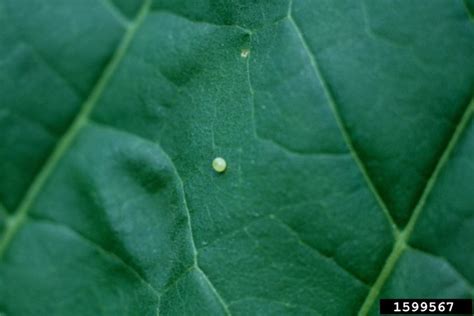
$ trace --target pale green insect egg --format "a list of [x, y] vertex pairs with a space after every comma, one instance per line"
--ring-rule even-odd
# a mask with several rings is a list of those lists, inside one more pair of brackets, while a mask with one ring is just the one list
[[225, 160], [221, 157], [216, 157], [212, 162], [212, 166], [215, 171], [219, 173], [221, 173], [225, 171], [227, 167], [227, 164]]

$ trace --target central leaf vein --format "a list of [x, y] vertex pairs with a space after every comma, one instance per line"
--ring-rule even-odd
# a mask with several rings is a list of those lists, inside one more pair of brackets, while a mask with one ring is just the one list
[[60, 140], [41, 170], [38, 174], [20, 203], [18, 208], [12, 217], [7, 221], [8, 225], [0, 242], [0, 260], [5, 252], [10, 242], [27, 217], [27, 213], [41, 191], [47, 180], [54, 170], [64, 154], [69, 148], [97, 103], [109, 81], [115, 72], [126, 53], [135, 35], [148, 13], [151, 5], [151, 0], [145, 0], [134, 22], [129, 26], [109, 63], [104, 70], [98, 81], [95, 85], [89, 96], [85, 101], [70, 127]]
[[474, 110], [474, 97], [467, 106], [449, 141], [447, 146], [440, 157], [432, 174], [428, 180], [421, 196], [404, 230], [397, 236], [397, 240], [391, 253], [387, 259], [385, 264], [363, 303], [358, 315], [367, 315], [370, 311], [374, 303], [377, 299], [381, 291], [402, 253], [409, 247], [408, 243], [417, 221], [424, 207], [428, 197], [437, 182], [437, 178], [449, 159], [460, 138], [470, 121]]

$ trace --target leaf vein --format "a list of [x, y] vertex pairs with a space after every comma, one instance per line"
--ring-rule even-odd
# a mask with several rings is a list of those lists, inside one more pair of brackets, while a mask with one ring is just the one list
[[163, 154], [170, 162], [174, 170], [176, 176], [179, 182], [180, 190], [182, 192], [182, 196], [184, 207], [186, 211], [187, 221], [189, 228], [190, 240], [193, 251], [194, 257], [194, 265], [197, 271], [201, 273], [219, 302], [222, 306], [227, 315], [231, 316], [228, 306], [223, 299], [213, 284], [204, 272], [199, 266], [197, 257], [198, 253], [194, 239], [194, 237], [191, 220], [191, 216], [187, 202], [185, 190], [183, 181], [173, 161], [162, 147]]
[[29, 209], [36, 199], [50, 175], [55, 169], [63, 154], [67, 151], [89, 116], [100, 97], [113, 74], [123, 58], [136, 32], [147, 15], [151, 4], [151, 0], [145, 0], [133, 24], [129, 26], [109, 63], [104, 70], [102, 74], [92, 90], [90, 95], [85, 101], [70, 127], [60, 140], [36, 177], [20, 203], [18, 208], [11, 220], [0, 242], [0, 260], [11, 240], [26, 218]]
[[399, 231], [390, 213], [388, 208], [378, 192], [376, 188], [356, 150], [352, 140], [344, 124], [334, 97], [329, 88], [329, 85], [323, 75], [315, 55], [311, 50], [300, 28], [292, 16], [292, 8], [293, 0], [290, 3], [290, 9], [288, 15], [288, 19], [292, 25], [309, 59], [315, 74], [322, 86], [324, 92], [334, 116], [337, 124], [346, 144], [367, 184], [384, 213], [392, 229], [393, 235], [396, 236]]
[[414, 251], [422, 253], [431, 257], [433, 257], [441, 260], [445, 262], [446, 264], [450, 266], [450, 267], [458, 276], [469, 288], [470, 292], [474, 290], [474, 287], [464, 274], [463, 275], [447, 257], [430, 252], [414, 246], [412, 245], [408, 245], [408, 248]]
[[205, 280], [206, 281], [218, 300], [223, 307], [224, 311], [225, 311], [226, 315], [231, 316], [231, 311], [230, 313], [229, 307], [225, 302], [222, 297], [217, 290], [211, 281], [203, 270], [197, 265], [196, 264], [196, 269], [201, 273]]
[[473, 97], [467, 106], [450, 139], [445, 149], [439, 159], [433, 172], [427, 182], [420, 198], [414, 209], [410, 218], [405, 228], [397, 237], [396, 242], [392, 251], [387, 259], [385, 264], [367, 296], [359, 311], [358, 315], [367, 315], [378, 296], [395, 265], [403, 252], [407, 248], [407, 244], [414, 229], [417, 221], [425, 205], [427, 199], [435, 185], [438, 176], [449, 159], [461, 136], [469, 123], [474, 111], [474, 99]]
[[294, 236], [297, 241], [303, 246], [307, 248], [319, 256], [321, 256], [335, 263], [337, 267], [343, 271], [348, 274], [359, 282], [367, 286], [369, 285], [355, 274], [344, 267], [333, 257], [329, 255], [324, 253], [307, 242], [302, 239], [300, 235], [296, 230], [281, 219], [273, 214], [270, 218], [271, 219], [283, 226], [285, 230], [287, 230], [290, 234]]
[[112, 0], [99, 0], [99, 1], [107, 10], [119, 23], [125, 27], [127, 27], [130, 23], [130, 21], [122, 12], [113, 2]]
[[138, 279], [148, 287], [158, 299], [160, 299], [160, 295], [157, 289], [155, 289], [147, 279], [132, 266], [114, 252], [107, 249], [95, 241], [89, 238], [75, 229], [70, 226], [60, 222], [55, 221], [50, 219], [27, 215], [28, 220], [40, 223], [43, 223], [60, 227], [66, 229], [75, 235], [80, 239], [103, 254], [117, 261], [122, 265]]
[[[209, 285], [214, 294], [225, 310], [227, 315], [231, 315], [227, 305], [215, 287], [207, 276], [204, 272], [200, 267], [198, 263], [197, 254], [198, 256], [198, 250], [195, 244], [190, 212], [187, 204], [186, 195], [182, 178], [179, 173], [173, 161], [166, 151], [162, 148], [158, 141], [152, 140], [146, 138], [141, 135], [113, 126], [100, 122], [89, 120], [90, 124], [94, 124], [99, 126], [103, 126], [110, 129], [133, 135], [139, 138], [156, 143], [161, 149], [163, 155], [170, 163], [174, 173], [177, 179], [180, 191], [182, 194], [181, 198], [186, 212], [186, 216], [187, 222], [189, 229], [189, 235], [190, 239], [191, 247], [193, 251], [193, 265], [184, 271], [178, 278], [179, 279], [185, 275], [188, 272], [194, 268], [199, 272], [204, 275], [206, 281]], [[177, 283], [176, 279], [173, 283]], [[168, 290], [170, 286], [166, 288]]]

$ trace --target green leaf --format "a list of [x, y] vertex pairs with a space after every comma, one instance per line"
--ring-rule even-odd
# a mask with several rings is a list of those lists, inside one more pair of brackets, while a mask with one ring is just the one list
[[[474, 1], [312, 0], [195, 0], [0, 0], [0, 315], [377, 315], [379, 297], [473, 298], [474, 294], [474, 100]], [[220, 174], [211, 167], [215, 157], [224, 157], [228, 168]]]

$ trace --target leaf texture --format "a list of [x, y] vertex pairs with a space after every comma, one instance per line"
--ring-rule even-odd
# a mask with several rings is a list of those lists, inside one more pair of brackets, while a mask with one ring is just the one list
[[[441, 297], [474, 298], [474, 159], [474, 25], [472, 1], [306, 0], [212, 0], [69, 0], [0, 0], [0, 314], [16, 315], [377, 315], [377, 300], [381, 297]], [[228, 167], [224, 174], [215, 173], [210, 164], [215, 157], [225, 157]]]

